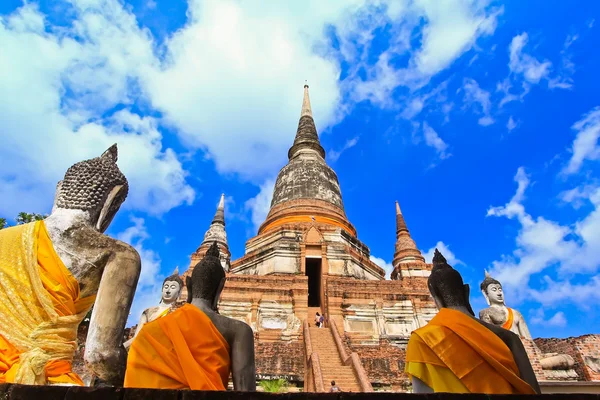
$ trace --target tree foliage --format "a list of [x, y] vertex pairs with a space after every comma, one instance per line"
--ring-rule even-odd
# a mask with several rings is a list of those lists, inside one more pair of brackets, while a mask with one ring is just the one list
[[[48, 215], [33, 213], [20, 212], [15, 220], [17, 225], [28, 223], [45, 219]], [[0, 218], [0, 229], [8, 228], [9, 226], [5, 218]]]

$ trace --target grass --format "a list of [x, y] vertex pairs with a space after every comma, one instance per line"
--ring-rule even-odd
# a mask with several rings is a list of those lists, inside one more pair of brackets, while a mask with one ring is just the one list
[[262, 387], [265, 392], [278, 393], [285, 391], [286, 390], [288, 386], [288, 382], [286, 380], [282, 379], [278, 379], [276, 380], [263, 380], [259, 382], [259, 386]]

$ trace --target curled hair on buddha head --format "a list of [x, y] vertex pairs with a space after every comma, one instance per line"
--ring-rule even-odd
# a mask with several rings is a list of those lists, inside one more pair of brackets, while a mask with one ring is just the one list
[[178, 272], [178, 268], [176, 268], [176, 269], [173, 273], [173, 274], [164, 279], [163, 283], [163, 287], [165, 283], [171, 281], [177, 282], [179, 285], [180, 291], [183, 287], [183, 281], [179, 275]]
[[485, 272], [485, 276], [484, 280], [480, 283], [480, 288], [482, 292], [487, 293], [487, 288], [492, 284], [496, 284], [500, 286], [502, 286], [502, 284], [497, 280], [491, 277], [491, 276], [486, 270]]
[[459, 272], [450, 266], [444, 257], [436, 248], [434, 253], [433, 262], [433, 267], [430, 275], [428, 279], [428, 286], [430, 291], [433, 296], [442, 301], [444, 307], [466, 307], [472, 315], [475, 315], [470, 305], [468, 296], [469, 290], [468, 285], [465, 285]]
[[202, 260], [194, 267], [191, 278], [191, 296], [189, 300], [196, 298], [204, 299], [213, 302], [218, 293], [221, 282], [225, 277], [225, 273], [221, 264], [220, 257], [220, 253], [216, 242], [213, 242]]

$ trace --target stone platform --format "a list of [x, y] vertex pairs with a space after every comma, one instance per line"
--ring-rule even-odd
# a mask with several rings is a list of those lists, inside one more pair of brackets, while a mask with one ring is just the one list
[[[285, 394], [230, 392], [215, 392], [193, 391], [138, 389], [49, 386], [36, 386], [0, 384], [0, 399], [6, 400], [128, 400], [283, 400], [339, 399], [358, 400], [391, 400], [402, 399], [445, 400], [456, 399], [475, 400], [524, 398], [524, 396], [469, 394], [460, 395], [452, 394], [431, 394], [425, 395], [394, 393], [337, 393], [333, 394], [323, 393], [289, 393]], [[568, 400], [600, 400], [600, 394], [545, 394], [525, 397], [532, 400]]]

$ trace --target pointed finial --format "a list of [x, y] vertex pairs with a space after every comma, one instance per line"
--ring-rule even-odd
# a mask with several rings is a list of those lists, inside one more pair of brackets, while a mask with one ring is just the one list
[[312, 113], [308, 90], [309, 86], [305, 82], [304, 89], [304, 94], [301, 113], [301, 117], [305, 116], [309, 116], [312, 117]]
[[210, 256], [219, 258], [220, 256], [220, 252], [216, 240], [210, 247], [207, 252], [206, 251], [205, 257]]
[[179, 274], [179, 270], [177, 265], [175, 269], [172, 274], [173, 275], [177, 275]]
[[118, 159], [118, 153], [117, 144], [115, 143], [107, 149], [100, 157], [101, 158], [105, 158], [110, 159], [114, 162], [116, 163]]
[[402, 214], [401, 211], [398, 201], [396, 201], [396, 215], [400, 215]]
[[222, 193], [217, 209], [220, 210], [224, 210], [224, 207], [225, 195], [226, 194]]
[[437, 247], [434, 252], [434, 256], [432, 262], [434, 264], [447, 264], [447, 260], [444, 257], [438, 250]]

